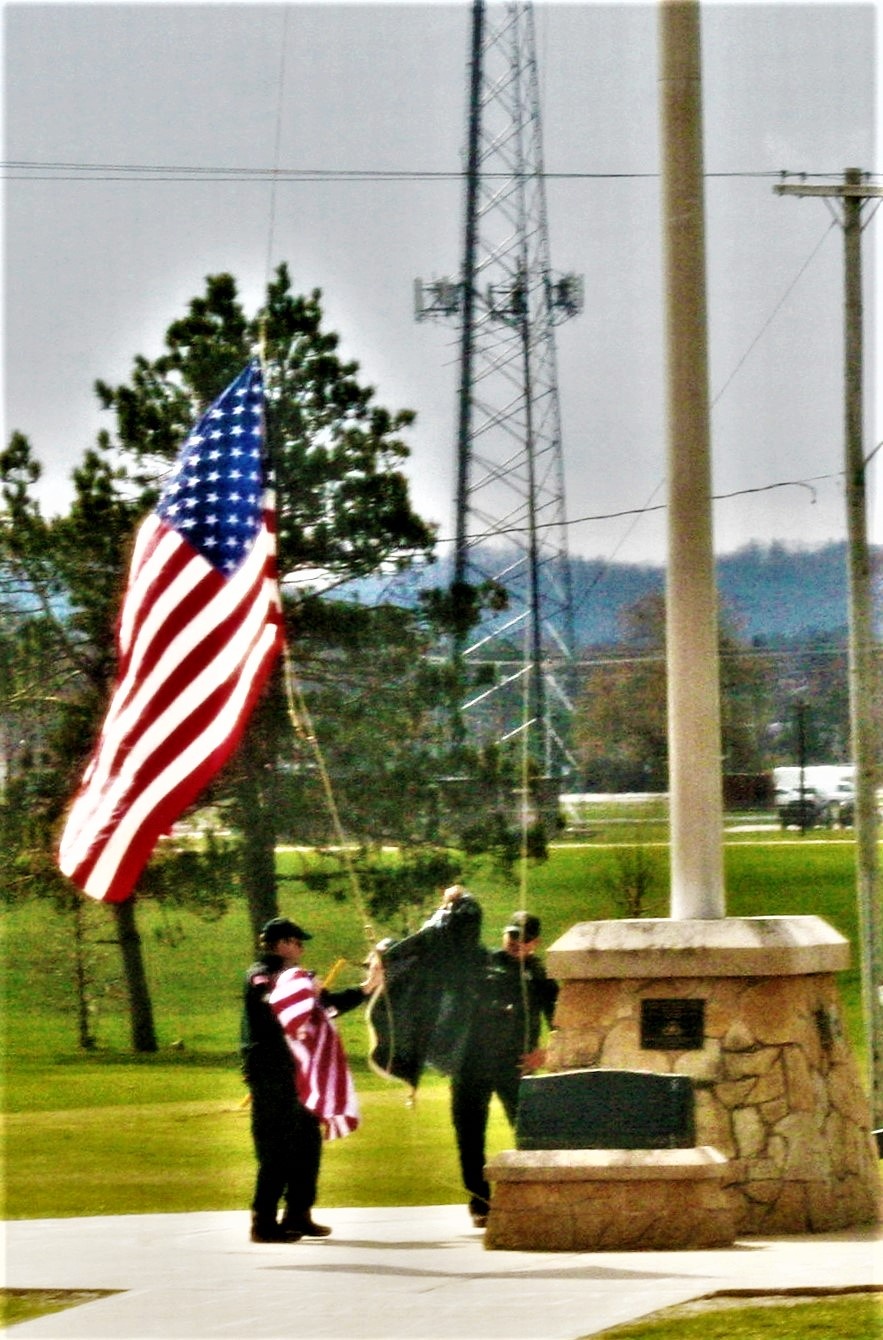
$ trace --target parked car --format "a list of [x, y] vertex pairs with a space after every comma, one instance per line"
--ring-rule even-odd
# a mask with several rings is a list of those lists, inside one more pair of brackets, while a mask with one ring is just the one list
[[833, 821], [837, 823], [842, 827], [850, 827], [854, 825], [855, 802], [854, 788], [851, 781], [841, 781], [837, 786], [832, 801], [833, 811], [832, 815]]
[[[855, 822], [855, 798], [853, 793], [839, 804], [838, 822], [841, 827], [853, 827]], [[883, 788], [877, 790], [877, 811], [879, 818], [883, 823]]]
[[798, 790], [784, 797], [778, 805], [778, 815], [781, 828], [798, 827], [802, 830], [818, 826], [830, 827], [837, 817], [840, 806], [838, 802], [823, 794], [814, 788], [804, 788], [802, 792]]

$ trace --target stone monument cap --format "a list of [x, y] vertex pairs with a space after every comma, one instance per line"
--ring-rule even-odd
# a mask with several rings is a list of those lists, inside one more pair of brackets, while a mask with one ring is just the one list
[[551, 945], [547, 953], [548, 973], [555, 979], [715, 977], [763, 977], [838, 972], [850, 966], [849, 942], [822, 918], [810, 915], [677, 920], [668, 918], [626, 919], [583, 922], [573, 926]]

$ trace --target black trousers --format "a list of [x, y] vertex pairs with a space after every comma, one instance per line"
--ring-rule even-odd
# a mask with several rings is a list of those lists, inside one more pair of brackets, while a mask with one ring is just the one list
[[279, 1203], [284, 1200], [286, 1217], [294, 1219], [309, 1213], [316, 1200], [322, 1145], [322, 1134], [318, 1119], [297, 1101], [291, 1076], [285, 1076], [280, 1080], [258, 1080], [251, 1083], [251, 1127], [258, 1167], [252, 1209], [256, 1222], [265, 1227], [276, 1222]]
[[515, 1127], [520, 1079], [520, 1073], [516, 1059], [508, 1064], [500, 1058], [489, 1064], [486, 1056], [467, 1055], [458, 1072], [451, 1080], [451, 1112], [456, 1137], [463, 1184], [469, 1194], [469, 1208], [472, 1213], [487, 1214], [490, 1198], [490, 1187], [484, 1176], [486, 1134], [491, 1100], [495, 1094], [499, 1097], [510, 1124]]

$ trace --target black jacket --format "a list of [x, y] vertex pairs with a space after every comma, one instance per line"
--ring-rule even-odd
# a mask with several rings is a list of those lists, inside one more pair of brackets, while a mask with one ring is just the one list
[[487, 952], [478, 971], [471, 1016], [468, 1022], [464, 1053], [473, 1057], [477, 1054], [486, 1058], [488, 1068], [517, 1069], [521, 1056], [538, 1048], [543, 1018], [551, 1026], [558, 990], [557, 983], [548, 977], [542, 963], [534, 954], [521, 962], [502, 949]]

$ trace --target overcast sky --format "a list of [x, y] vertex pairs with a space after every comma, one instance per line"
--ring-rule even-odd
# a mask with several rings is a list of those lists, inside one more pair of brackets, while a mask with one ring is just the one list
[[[413, 279], [457, 275], [462, 247], [463, 183], [457, 179], [288, 181], [198, 180], [172, 172], [113, 172], [112, 166], [458, 173], [465, 143], [470, 4], [7, 4], [4, 8], [5, 439], [14, 428], [27, 434], [45, 469], [44, 505], [51, 513], [67, 504], [69, 472], [108, 420], [93, 397], [94, 380], [127, 380], [135, 354], [158, 356], [164, 331], [213, 272], [233, 272], [250, 312], [258, 306], [271, 262], [288, 261], [296, 288], [323, 290], [327, 320], [387, 407], [416, 409], [411, 474], [417, 508], [450, 536], [453, 516], [457, 371], [455, 330], [413, 320]], [[715, 548], [727, 553], [751, 541], [814, 545], [845, 536], [843, 485], [842, 235], [825, 200], [777, 197], [771, 172], [839, 175], [856, 165], [883, 181], [875, 103], [881, 56], [876, 5], [788, 3], [703, 6], [703, 74], [714, 488], [723, 497], [715, 504]], [[663, 502], [665, 466], [656, 7], [621, 3], [536, 4], [546, 168], [589, 176], [548, 185], [550, 247], [554, 269], [584, 276], [585, 310], [556, 331], [571, 552], [632, 562], [663, 560], [663, 513], [594, 519]], [[865, 236], [869, 398], [882, 326], [870, 279], [883, 219], [868, 206]], [[876, 489], [872, 538], [883, 543], [883, 489]], [[883, 436], [869, 402], [868, 451]]]

